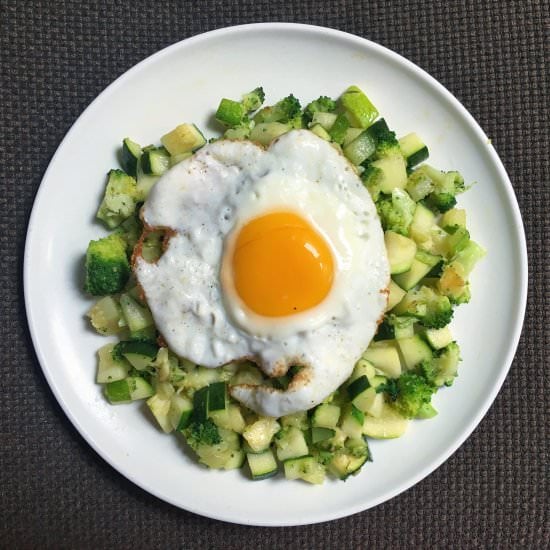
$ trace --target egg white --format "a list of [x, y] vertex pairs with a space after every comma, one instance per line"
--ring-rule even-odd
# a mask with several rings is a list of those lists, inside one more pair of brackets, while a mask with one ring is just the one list
[[[205, 367], [216, 367], [240, 358], [251, 358], [269, 375], [279, 376], [292, 364], [307, 365], [317, 379], [310, 391], [282, 401], [272, 397], [268, 405], [249, 401], [248, 405], [265, 414], [277, 416], [288, 411], [310, 408], [337, 388], [350, 374], [354, 364], [373, 336], [386, 305], [389, 271], [381, 226], [370, 196], [346, 159], [327, 142], [307, 131], [297, 130], [282, 136], [266, 151], [253, 143], [223, 140], [207, 145], [192, 157], [171, 169], [155, 185], [143, 209], [143, 220], [149, 226], [170, 229], [172, 234], [167, 249], [157, 263], [151, 264], [138, 257], [135, 263], [135, 273], [147, 299], [157, 326], [170, 348], [177, 354]], [[249, 310], [228, 282], [222, 283], [220, 275], [222, 265], [231, 255], [231, 246], [240, 228], [250, 220], [265, 213], [289, 209], [306, 219], [327, 241], [335, 259], [334, 283], [327, 297], [315, 308], [287, 317], [263, 317]]]

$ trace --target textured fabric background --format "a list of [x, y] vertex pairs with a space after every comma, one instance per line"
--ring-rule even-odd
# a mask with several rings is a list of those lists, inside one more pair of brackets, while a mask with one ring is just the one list
[[[106, 1], [102, 2], [0, 0], [0, 181], [1, 311], [0, 338], [2, 394], [0, 401], [0, 548], [302, 548], [550, 548], [549, 501], [549, 347], [548, 282], [550, 187], [548, 133], [549, 83], [548, 36], [550, 5], [547, 1], [466, 0], [449, 2], [360, 0], [273, 2], [267, 0], [179, 2]], [[36, 360], [26, 327], [21, 286], [22, 258], [26, 226], [36, 190], [51, 157], [69, 127], [91, 100], [119, 75], [145, 57], [174, 42], [214, 28], [260, 21], [294, 21], [334, 27], [374, 40], [404, 55], [436, 77], [467, 107], [493, 141], [511, 177], [523, 215], [530, 254], [530, 286], [528, 310], [522, 338], [511, 372], [492, 408], [471, 437], [442, 467], [409, 491], [376, 508], [346, 519], [314, 526], [279, 529], [250, 528], [213, 521], [171, 507], [134, 486], [98, 457], [70, 424], [50, 392]]]

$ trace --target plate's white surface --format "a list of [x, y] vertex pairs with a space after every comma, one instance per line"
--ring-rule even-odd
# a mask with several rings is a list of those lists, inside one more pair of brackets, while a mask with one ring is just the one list
[[[510, 182], [488, 139], [461, 105], [443, 87], [411, 63], [372, 42], [333, 30], [293, 24], [258, 24], [219, 30], [178, 43], [148, 58], [114, 82], [83, 113], [62, 142], [43, 179], [29, 225], [25, 258], [24, 278], [27, 313], [35, 348], [48, 382], [67, 415], [92, 447], [120, 472], [146, 490], [175, 505], [202, 515], [238, 523], [262, 525], [293, 525], [320, 522], [352, 514], [392, 498], [429, 474], [456, 450], [483, 417], [505, 378], [518, 342], [525, 308], [527, 260], [522, 223]], [[117, 166], [116, 150], [125, 135], [143, 144], [158, 142], [161, 135], [183, 121], [193, 121], [213, 136], [210, 118], [222, 96], [238, 98], [242, 92], [263, 84], [269, 103], [291, 92], [305, 102], [324, 94], [337, 97], [351, 83], [363, 88], [398, 135], [416, 130], [430, 147], [430, 162], [441, 169], [460, 169], [467, 182], [478, 182], [459, 202], [467, 209], [472, 236], [490, 250], [472, 277], [473, 302], [458, 309], [452, 326], [464, 352], [459, 376], [452, 388], [442, 390], [434, 399], [440, 415], [433, 420], [413, 422], [407, 434], [398, 440], [371, 443], [375, 461], [348, 482], [328, 482], [319, 487], [277, 478], [251, 483], [239, 472], [218, 472], [201, 469], [188, 457], [176, 438], [159, 433], [141, 405], [108, 406], [95, 382], [95, 350], [106, 341], [88, 329], [83, 316], [91, 303], [81, 293], [82, 257], [88, 242], [106, 233], [93, 219], [109, 168]]]

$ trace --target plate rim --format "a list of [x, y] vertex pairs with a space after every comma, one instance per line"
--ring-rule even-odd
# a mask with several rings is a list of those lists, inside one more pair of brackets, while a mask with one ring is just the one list
[[513, 231], [517, 242], [520, 262], [518, 268], [519, 291], [517, 316], [510, 332], [510, 341], [504, 362], [490, 391], [470, 422], [462, 430], [459, 436], [434, 459], [407, 481], [375, 498], [367, 506], [358, 503], [307, 521], [249, 521], [245, 518], [237, 519], [221, 512], [213, 512], [197, 509], [190, 505], [183, 506], [119, 467], [118, 462], [109, 456], [85, 429], [66, 403], [50, 369], [43, 350], [31, 299], [32, 275], [30, 268], [32, 243], [37, 232], [37, 219], [46, 183], [58, 156], [80, 122], [99, 100], [113, 91], [130, 76], [175, 50], [215, 37], [259, 30], [274, 31], [290, 30], [339, 38], [374, 50], [415, 74], [423, 83], [436, 90], [468, 122], [468, 126], [482, 140], [489, 141], [478, 122], [450, 91], [426, 71], [395, 51], [366, 38], [333, 28], [299, 23], [275, 22], [264, 22], [223, 27], [190, 36], [155, 52], [131, 67], [106, 86], [86, 107], [71, 125], [52, 156], [35, 195], [28, 222], [23, 259], [23, 286], [26, 318], [35, 354], [51, 391], [65, 414], [87, 444], [106, 462], [120, 474], [143, 490], [176, 507], [209, 518], [236, 524], [275, 527], [308, 525], [347, 517], [374, 507], [393, 498], [409, 489], [436, 470], [458, 450], [478, 426], [494, 402], [511, 367], [520, 341], [526, 311], [528, 282], [528, 260], [525, 230], [516, 196], [510, 179], [500, 158], [492, 145], [486, 149], [503, 187], [514, 223]]

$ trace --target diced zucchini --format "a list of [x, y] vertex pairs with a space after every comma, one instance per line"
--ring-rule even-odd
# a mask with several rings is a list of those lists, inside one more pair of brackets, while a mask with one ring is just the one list
[[98, 366], [96, 378], [96, 383], [105, 383], [117, 381], [124, 379], [129, 374], [130, 366], [126, 360], [118, 360], [114, 358], [112, 352], [115, 346], [112, 342], [102, 347], [98, 350]]
[[110, 170], [104, 196], [97, 212], [97, 218], [101, 220], [111, 229], [118, 227], [122, 222], [134, 214], [138, 198], [136, 186], [136, 180], [121, 170]]
[[187, 152], [178, 154], [174, 155], [171, 155], [169, 161], [170, 159], [170, 167], [172, 167], [187, 159], [193, 155], [194, 154], [190, 152]]
[[416, 243], [413, 240], [389, 230], [385, 232], [384, 240], [390, 266], [390, 273], [393, 275], [405, 272], [405, 271], [409, 270], [415, 257], [417, 249]]
[[402, 300], [406, 293], [406, 291], [404, 290], [391, 279], [388, 289], [389, 289], [388, 303], [387, 307], [387, 311], [391, 310]]
[[229, 454], [229, 456], [227, 460], [224, 464], [222, 468], [225, 470], [238, 469], [242, 467], [244, 463], [246, 456], [245, 452], [241, 449], [236, 450], [232, 450]]
[[401, 373], [401, 363], [398, 351], [394, 340], [382, 340], [380, 341], [371, 343], [368, 348], [363, 354], [362, 357], [373, 364], [376, 368], [385, 374], [390, 378], [397, 378]]
[[287, 124], [276, 122], [267, 122], [265, 123], [258, 123], [252, 130], [250, 134], [250, 140], [258, 143], [262, 145], [267, 146], [276, 138], [288, 132], [292, 128]]
[[329, 131], [330, 137], [335, 143], [342, 144], [345, 138], [346, 132], [350, 125], [348, 119], [345, 115], [341, 114], [337, 116], [337, 117]]
[[342, 144], [344, 147], [346, 146], [354, 140], [361, 134], [362, 134], [364, 130], [360, 128], [348, 128]]
[[306, 430], [309, 426], [309, 422], [307, 412], [303, 411], [283, 416], [279, 420], [283, 427], [293, 426], [298, 428], [302, 430]]
[[376, 108], [362, 90], [356, 86], [351, 86], [340, 96], [340, 101], [346, 112], [350, 120], [352, 126], [360, 128], [368, 128], [378, 116], [378, 112]]
[[124, 356], [132, 366], [138, 370], [143, 370], [152, 364], [158, 352], [158, 347], [150, 342], [142, 341], [122, 341], [117, 344], [117, 352]]
[[439, 256], [434, 255], [417, 248], [417, 252], [409, 270], [403, 273], [393, 276], [393, 278], [398, 285], [403, 289], [408, 291], [417, 285], [431, 270], [441, 259]]
[[431, 348], [428, 345], [419, 335], [414, 335], [414, 336], [397, 340], [397, 345], [402, 356], [405, 369], [409, 370], [413, 369], [424, 360], [430, 360], [433, 355]]
[[134, 178], [137, 176], [137, 165], [142, 153], [141, 146], [128, 138], [124, 138], [121, 151], [121, 166], [126, 173]]
[[272, 477], [278, 473], [278, 467], [275, 458], [270, 448], [261, 453], [246, 453], [247, 460], [252, 476], [252, 480], [261, 480]]
[[351, 382], [347, 388], [349, 399], [353, 402], [354, 399], [361, 394], [370, 387], [370, 383], [366, 375], [362, 375]]
[[366, 414], [363, 425], [363, 434], [376, 439], [383, 439], [396, 438], [402, 436], [405, 432], [408, 426], [408, 420], [403, 417], [394, 409], [386, 403], [384, 403], [381, 413], [378, 418]]
[[370, 166], [380, 169], [382, 171], [382, 175], [379, 181], [379, 185], [380, 191], [387, 194], [391, 194], [393, 189], [397, 188], [404, 189], [407, 183], [406, 163], [402, 155], [396, 154], [373, 161]]
[[160, 176], [170, 168], [170, 160], [168, 152], [163, 146], [159, 148], [146, 149], [141, 156], [140, 162], [144, 173], [149, 175]]
[[128, 377], [124, 379], [111, 382], [109, 382], [105, 385], [105, 392], [108, 399], [112, 404], [125, 403], [149, 397], [153, 394], [153, 388], [147, 381], [140, 377]]
[[342, 415], [341, 423], [340, 427], [347, 437], [352, 438], [360, 438], [362, 434], [362, 429], [364, 418], [364, 413], [352, 404], [351, 403], [346, 405]]
[[459, 346], [455, 343], [450, 343], [443, 351], [440, 356], [434, 359], [433, 363], [438, 373], [435, 380], [436, 386], [451, 385], [457, 373], [460, 360], [460, 351]]
[[141, 161], [139, 162], [137, 168], [137, 176], [136, 195], [138, 200], [143, 201], [146, 199], [150, 191], [159, 179], [159, 176], [150, 174], [146, 174], [143, 169]]
[[421, 139], [416, 133], [411, 133], [399, 139], [399, 143], [402, 153], [406, 160], [408, 168], [411, 168], [424, 161], [429, 157], [429, 152], [427, 147]]
[[259, 419], [246, 427], [242, 434], [247, 443], [254, 452], [259, 452], [268, 448], [272, 441], [273, 437], [280, 429], [280, 425], [274, 418], [268, 417], [260, 417]]
[[327, 132], [331, 129], [335, 122], [337, 118], [338, 114], [327, 112], [317, 111], [313, 113], [311, 127], [315, 126], [316, 124], [320, 124]]
[[200, 462], [211, 468], [222, 469], [227, 469], [234, 468], [235, 461], [242, 459], [240, 455], [241, 451], [238, 433], [220, 428], [218, 430], [221, 441], [212, 445], [208, 445], [203, 443], [199, 443], [195, 450], [199, 458]]
[[282, 430], [277, 435], [275, 441], [277, 456], [278, 460], [282, 461], [307, 455], [309, 452], [307, 444], [303, 433], [300, 429], [291, 426]]
[[94, 329], [99, 333], [105, 335], [111, 335], [120, 332], [123, 323], [121, 323], [122, 311], [117, 301], [111, 296], [104, 296], [96, 302], [88, 312], [87, 314]]
[[184, 387], [198, 389], [220, 380], [221, 372], [219, 369], [213, 369], [200, 366], [188, 371], [184, 381]]
[[136, 332], [153, 325], [153, 318], [148, 308], [137, 303], [137, 301], [132, 298], [127, 294], [122, 294], [120, 298], [120, 305], [128, 326], [131, 332]]
[[329, 133], [324, 129], [322, 125], [318, 124], [315, 124], [310, 127], [310, 131], [319, 137], [327, 141], [331, 141], [331, 137]]
[[192, 421], [198, 423], [203, 423], [207, 421], [208, 415], [208, 385], [199, 389], [194, 393], [193, 398], [193, 416]]
[[425, 333], [426, 338], [431, 347], [435, 350], [439, 350], [445, 347], [453, 341], [453, 337], [450, 329], [448, 325], [440, 329], [427, 329]]
[[313, 427], [320, 427], [333, 428], [337, 426], [341, 411], [339, 406], [331, 404], [323, 403], [316, 407], [312, 416], [311, 422]]
[[170, 412], [172, 400], [171, 398], [167, 399], [156, 394], [147, 399], [147, 405], [161, 428], [166, 433], [171, 432], [174, 428], [170, 416]]
[[210, 412], [222, 410], [226, 408], [226, 386], [225, 382], [213, 382], [208, 387], [208, 411]]
[[352, 164], [357, 165], [361, 164], [375, 152], [376, 146], [375, 142], [371, 135], [366, 131], [361, 132], [355, 139], [344, 146], [343, 151], [344, 154]]
[[184, 123], [184, 124], [179, 125], [170, 132], [161, 137], [161, 142], [166, 149], [173, 157], [178, 155], [187, 154], [197, 150], [204, 145], [206, 141], [203, 135], [197, 127], [193, 124]]
[[442, 228], [455, 226], [466, 227], [466, 211], [463, 209], [454, 208], [444, 213], [441, 218], [439, 224]]
[[345, 451], [338, 451], [333, 457], [328, 466], [329, 471], [336, 477], [341, 480], [346, 480], [350, 475], [357, 474], [368, 459], [368, 455], [362, 456], [354, 456], [350, 453]]
[[211, 411], [209, 414], [210, 417], [217, 426], [234, 431], [241, 434], [244, 430], [246, 425], [239, 405], [230, 402], [225, 409]]
[[431, 230], [435, 223], [435, 216], [433, 212], [420, 203], [418, 203], [414, 213], [412, 221], [409, 230], [410, 237], [416, 241], [416, 243], [420, 245], [431, 238]]
[[296, 479], [300, 479], [313, 484], [323, 484], [325, 477], [325, 468], [311, 456], [306, 456], [304, 457], [291, 459], [284, 462], [284, 470], [286, 479], [292, 480]]
[[369, 382], [374, 378], [376, 373], [375, 368], [370, 362], [363, 358], [360, 358], [355, 365], [352, 373], [348, 380], [349, 384], [362, 377], [362, 376], [366, 376]]
[[311, 443], [314, 445], [323, 441], [325, 441], [334, 437], [336, 433], [335, 429], [331, 428], [323, 427], [315, 427], [317, 426], [311, 428]]
[[418, 414], [417, 414], [416, 418], [421, 419], [429, 419], [435, 417], [438, 413], [431, 403], [424, 403], [419, 410]]
[[180, 431], [187, 427], [189, 424], [193, 407], [192, 401], [183, 395], [175, 393], [171, 398], [170, 406], [168, 414], [168, 419], [171, 425], [174, 430]]

